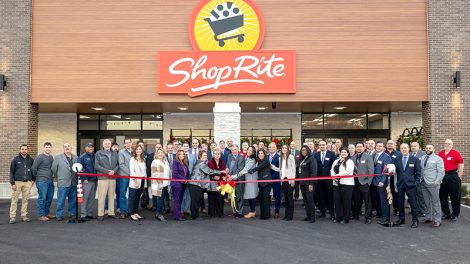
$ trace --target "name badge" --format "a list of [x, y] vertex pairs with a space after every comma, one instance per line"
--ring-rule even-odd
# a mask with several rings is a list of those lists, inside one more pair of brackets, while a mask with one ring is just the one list
[[414, 167], [414, 164], [409, 164], [409, 167]]
[[365, 164], [365, 161], [361, 161], [362, 164]]
[[378, 164], [382, 164], [382, 161], [378, 161]]
[[330, 158], [326, 157], [325, 160], [330, 160]]
[[448, 157], [447, 160], [451, 160], [452, 158], [453, 157]]
[[392, 158], [396, 158], [396, 155], [392, 155]]

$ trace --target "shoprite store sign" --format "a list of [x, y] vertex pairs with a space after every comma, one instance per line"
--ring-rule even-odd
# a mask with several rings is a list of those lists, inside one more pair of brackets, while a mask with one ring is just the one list
[[189, 30], [191, 42], [195, 51], [162, 51], [158, 52], [157, 81], [158, 94], [187, 94], [191, 96], [197, 96], [205, 94], [261, 94], [296, 93], [295, 62], [295, 51], [287, 50], [260, 50], [264, 35], [264, 22], [260, 12], [256, 5], [251, 0], [202, 0], [196, 8], [190, 21]]

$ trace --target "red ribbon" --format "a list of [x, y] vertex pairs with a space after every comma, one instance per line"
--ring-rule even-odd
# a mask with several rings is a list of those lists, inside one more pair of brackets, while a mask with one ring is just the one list
[[[342, 176], [315, 176], [312, 178], [306, 178], [284, 179], [258, 180], [240, 181], [236, 181], [237, 184], [248, 183], [255, 183], [278, 182], [303, 181], [331, 180], [336, 179], [349, 178], [370, 177], [374, 177], [382, 175], [389, 175], [389, 173], [384, 173], [378, 174], [362, 174]], [[131, 176], [113, 175], [103, 174], [81, 173], [77, 173], [78, 176], [101, 177], [132, 179], [151, 180], [164, 181], [181, 182], [186, 183], [190, 182], [209, 183], [218, 183], [221, 181], [201, 180], [179, 179], [156, 178], [150, 177]]]

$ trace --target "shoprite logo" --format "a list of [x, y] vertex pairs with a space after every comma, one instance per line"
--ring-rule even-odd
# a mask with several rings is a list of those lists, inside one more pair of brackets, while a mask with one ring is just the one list
[[183, 93], [195, 96], [206, 94], [241, 94], [266, 93], [270, 94], [281, 93], [295, 93], [296, 89], [295, 70], [295, 51], [259, 51], [264, 35], [264, 22], [261, 14], [256, 5], [251, 0], [202, 0], [194, 11], [189, 26], [189, 33], [192, 45], [196, 51], [162, 51], [158, 53], [157, 77], [158, 81], [158, 94], [176, 94]]
[[248, 1], [239, 0], [231, 1], [228, 0], [224, 1], [213, 0], [211, 1], [203, 1], [195, 10], [190, 23], [190, 36], [194, 48], [204, 51], [237, 50], [255, 50], [260, 48], [263, 39], [264, 31], [264, 23], [261, 15], [256, 6]]

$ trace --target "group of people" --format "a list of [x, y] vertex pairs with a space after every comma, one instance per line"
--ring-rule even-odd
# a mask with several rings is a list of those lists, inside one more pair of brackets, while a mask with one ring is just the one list
[[[94, 219], [93, 209], [96, 195], [98, 199], [97, 220], [102, 221], [107, 217], [139, 221], [143, 219], [138, 209], [146, 207], [145, 197], [150, 201], [157, 220], [166, 221], [165, 215], [169, 213], [172, 200], [173, 220], [184, 221], [189, 217], [195, 221], [203, 213], [211, 217], [223, 217], [225, 200], [218, 190], [218, 181], [235, 181], [235, 202], [230, 211], [234, 218], [257, 218], [256, 205], [260, 206], [259, 219], [280, 218], [281, 205], [285, 207], [283, 220], [292, 222], [294, 215], [294, 201], [302, 197], [306, 221], [314, 223], [317, 217], [326, 217], [327, 213], [333, 222], [345, 224], [363, 214], [366, 224], [371, 224], [374, 217], [378, 219], [377, 223], [384, 226], [405, 224], [405, 197], [407, 196], [412, 215], [412, 228], [418, 227], [418, 216], [424, 217], [423, 223], [431, 223], [435, 227], [441, 226], [442, 218], [456, 221], [460, 212], [460, 187], [464, 164], [460, 153], [453, 149], [453, 141], [445, 140], [445, 149], [436, 154], [433, 144], [426, 145], [425, 151], [420, 150], [418, 142], [400, 144], [400, 151], [396, 150], [395, 142], [391, 139], [385, 143], [368, 140], [343, 147], [340, 140], [330, 144], [321, 139], [316, 146], [313, 142], [308, 142], [298, 150], [294, 142], [279, 147], [273, 142], [266, 146], [260, 142], [251, 146], [243, 141], [241, 148], [230, 139], [204, 144], [193, 138], [190, 146], [188, 142], [169, 142], [164, 149], [161, 144], [157, 144], [153, 153], [147, 153], [144, 142], [140, 141], [134, 147], [131, 139], [126, 138], [122, 150], [108, 139], [103, 141], [102, 148], [96, 152], [93, 143], [86, 144], [84, 153], [79, 157], [73, 154], [70, 143], [63, 144], [63, 153], [53, 157], [51, 144], [46, 142], [42, 153], [34, 159], [28, 155], [28, 145], [21, 146], [19, 155], [12, 160], [10, 172], [10, 181], [12, 188], [12, 199], [10, 213], [10, 224], [15, 223], [18, 197], [22, 194], [21, 220], [28, 223], [27, 206], [30, 191], [35, 182], [38, 192], [37, 213], [40, 221], [61, 220], [65, 218], [64, 207], [67, 200], [68, 217], [75, 218], [78, 211], [76, 207], [78, 177], [73, 168], [76, 163], [82, 164], [82, 172], [92, 174], [79, 176], [83, 190], [80, 217], [85, 220]], [[50, 210], [54, 194], [53, 178], [57, 178], [57, 208], [54, 216]], [[391, 224], [390, 205], [398, 219]], [[258, 180], [271, 180], [286, 179], [282, 182], [274, 181], [251, 182]], [[274, 212], [271, 216], [271, 203], [274, 199]], [[334, 176], [351, 176], [355, 177], [324, 178]], [[452, 207], [450, 211], [448, 200], [450, 196]], [[205, 193], [208, 198], [206, 208]]]

